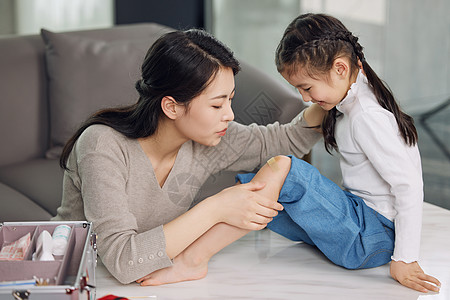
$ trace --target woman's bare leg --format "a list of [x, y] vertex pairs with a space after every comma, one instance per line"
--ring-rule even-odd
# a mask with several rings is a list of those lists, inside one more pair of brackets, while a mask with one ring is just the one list
[[[174, 264], [170, 267], [156, 271], [137, 281], [143, 285], [158, 285], [183, 281], [200, 279], [206, 276], [207, 272], [208, 262], [212, 256], [233, 242], [246, 235], [249, 231], [224, 223], [218, 223], [209, 230], [188, 247], [173, 260]], [[278, 156], [269, 160], [259, 171], [252, 180], [267, 183], [263, 189], [256, 192], [267, 198], [277, 201], [279, 196], [280, 190], [289, 171], [291, 162], [290, 158], [285, 156]]]

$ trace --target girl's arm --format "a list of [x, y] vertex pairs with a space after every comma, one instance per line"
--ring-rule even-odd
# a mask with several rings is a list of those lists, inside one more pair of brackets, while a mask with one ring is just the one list
[[394, 198], [392, 205], [395, 210], [395, 244], [393, 258], [390, 267], [391, 276], [403, 285], [422, 292], [433, 291], [438, 291], [440, 283], [437, 279], [424, 273], [418, 264], [422, 218], [423, 188], [422, 173], [420, 161], [420, 155], [416, 146], [407, 146], [399, 137], [396, 130], [392, 130], [398, 126], [384, 113], [367, 113], [358, 119], [358, 123], [354, 125], [353, 129], [357, 142], [381, 178], [388, 184], [387, 188]]

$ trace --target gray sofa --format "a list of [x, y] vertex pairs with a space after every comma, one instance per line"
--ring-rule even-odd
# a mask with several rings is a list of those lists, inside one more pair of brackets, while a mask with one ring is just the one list
[[[139, 76], [139, 68], [146, 51], [155, 39], [171, 29], [154, 23], [117, 26], [112, 28], [60, 33], [44, 31], [40, 35], [0, 37], [0, 221], [30, 221], [47, 220], [54, 216], [61, 200], [63, 171], [59, 167], [58, 157], [64, 143], [74, 130], [88, 115], [101, 107], [131, 103], [138, 99], [133, 84]], [[233, 104], [236, 120], [245, 124], [253, 123], [266, 124], [277, 120], [283, 123], [288, 122], [304, 107], [296, 93], [284, 84], [242, 61], [242, 71], [236, 78], [236, 95]], [[234, 183], [233, 175], [225, 172], [211, 177], [201, 192], [204, 197]]]

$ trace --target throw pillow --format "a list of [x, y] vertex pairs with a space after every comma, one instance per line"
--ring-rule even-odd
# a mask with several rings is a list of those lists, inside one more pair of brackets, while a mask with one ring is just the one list
[[47, 158], [54, 158], [59, 157], [63, 146], [88, 116], [102, 108], [131, 104], [137, 100], [138, 94], [133, 85], [140, 76], [140, 67], [148, 49], [155, 39], [145, 38], [141, 39], [104, 41], [65, 33], [55, 33], [42, 28], [41, 35], [46, 46], [46, 65], [47, 69], [50, 112], [50, 128], [51, 146], [47, 153]]

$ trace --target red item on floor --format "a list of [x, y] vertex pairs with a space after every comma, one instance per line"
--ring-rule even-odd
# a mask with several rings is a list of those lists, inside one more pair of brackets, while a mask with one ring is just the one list
[[110, 294], [97, 299], [98, 300], [128, 300], [130, 299], [126, 298]]

